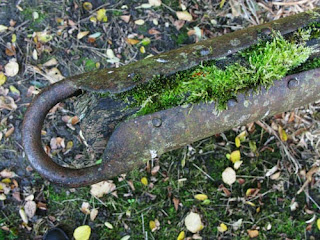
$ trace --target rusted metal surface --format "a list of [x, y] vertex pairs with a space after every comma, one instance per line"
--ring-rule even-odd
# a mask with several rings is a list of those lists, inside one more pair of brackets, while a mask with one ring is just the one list
[[293, 32], [300, 28], [306, 27], [310, 24], [320, 20], [320, 8], [312, 12], [306, 12], [264, 24], [248, 28], [234, 32], [218, 37], [206, 40], [177, 49], [168, 52], [117, 68], [100, 70], [75, 76], [70, 79], [78, 88], [91, 91], [117, 93], [129, 90], [138, 84], [146, 82], [150, 80], [156, 75], [169, 76], [179, 71], [185, 70], [198, 65], [201, 62], [220, 58], [237, 52], [257, 43], [260, 38], [266, 38], [271, 33], [271, 29], [279, 32], [283, 35]]
[[77, 89], [72, 86], [72, 82], [66, 80], [55, 84], [36, 97], [26, 114], [23, 129], [23, 142], [26, 154], [33, 168], [50, 181], [60, 184], [75, 187], [82, 186], [108, 179], [133, 169], [141, 165], [151, 158], [151, 152], [155, 152], [160, 155], [163, 153], [229, 129], [235, 126], [243, 125], [250, 122], [312, 102], [320, 98], [320, 69], [313, 70], [289, 76], [277, 82], [268, 90], [262, 89], [258, 95], [252, 93], [245, 95], [241, 94], [237, 96], [237, 101], [229, 104], [230, 108], [219, 113], [215, 111], [214, 103], [208, 104], [202, 103], [187, 107], [176, 107], [144, 116], [121, 123], [116, 129], [109, 140], [103, 156], [103, 164], [83, 169], [72, 169], [63, 167], [53, 162], [43, 149], [41, 142], [41, 128], [45, 117], [50, 108], [60, 101], [74, 93]]
[[235, 126], [241, 125], [318, 100], [320, 96], [320, 69], [313, 70], [289, 76], [275, 83], [269, 90], [262, 89], [259, 94], [246, 93], [238, 95], [236, 100], [229, 100], [228, 105], [229, 109], [217, 114], [214, 103], [209, 104], [203, 103], [195, 104], [191, 107], [176, 107], [126, 121], [119, 124], [109, 139], [103, 155], [103, 164], [81, 169], [66, 168], [57, 164], [44, 152], [41, 142], [41, 130], [46, 114], [57, 103], [69, 97], [81, 89], [93, 91], [117, 93], [125, 91], [141, 83], [150, 80], [156, 74], [167, 76], [177, 72], [197, 65], [202, 61], [223, 57], [248, 47], [256, 43], [261, 34], [269, 35], [272, 29], [279, 31], [283, 34], [290, 33], [315, 21], [319, 20], [320, 10], [316, 12], [300, 14], [273, 22], [232, 33], [175, 50], [116, 69], [107, 69], [75, 76], [54, 84], [36, 96], [26, 113], [22, 131], [23, 135], [23, 143], [26, 154], [33, 168], [50, 181], [60, 184], [75, 187], [87, 185], [114, 177], [141, 165], [151, 158], [151, 151], [160, 154], [229, 129]]

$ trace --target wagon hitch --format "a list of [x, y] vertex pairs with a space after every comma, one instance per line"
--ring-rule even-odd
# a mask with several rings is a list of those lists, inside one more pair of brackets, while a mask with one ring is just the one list
[[[245, 93], [237, 94], [236, 99], [228, 101], [228, 109], [216, 112], [216, 102], [208, 103], [202, 102], [186, 106], [178, 106], [123, 121], [116, 127], [108, 139], [102, 158], [103, 162], [98, 165], [80, 169], [75, 169], [63, 167], [53, 161], [44, 151], [41, 141], [41, 131], [44, 120], [49, 110], [56, 104], [82, 90], [89, 92], [95, 92], [115, 94], [122, 93], [148, 82], [156, 75], [168, 77], [178, 72], [190, 69], [204, 62], [226, 57], [257, 44], [260, 38], [269, 38], [272, 31], [276, 31], [283, 35], [287, 35], [320, 21], [320, 9], [315, 11], [303, 13], [261, 25], [252, 27], [170, 51], [159, 55], [117, 68], [109, 69], [104, 69], [67, 78], [46, 88], [34, 98], [25, 115], [22, 132], [25, 152], [32, 166], [36, 170], [45, 178], [55, 183], [75, 187], [87, 185], [111, 178], [140, 166], [150, 159], [155, 151], [158, 155], [224, 131], [236, 126], [242, 125], [313, 102], [320, 99], [320, 68], [301, 72], [287, 76], [277, 81], [268, 89], [262, 87], [258, 94], [253, 90], [249, 90]], [[311, 57], [317, 57], [316, 50]], [[311, 42], [316, 48], [318, 43]]]

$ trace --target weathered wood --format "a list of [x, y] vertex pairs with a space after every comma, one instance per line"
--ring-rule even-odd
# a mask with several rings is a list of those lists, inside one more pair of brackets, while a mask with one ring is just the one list
[[82, 118], [80, 126], [87, 143], [93, 152], [98, 155], [102, 153], [106, 146], [108, 140], [118, 123], [124, 120], [129, 116], [136, 112], [136, 109], [131, 109], [127, 108], [127, 104], [121, 100], [113, 98], [109, 96], [102, 96], [98, 94], [92, 93], [83, 93], [79, 98], [74, 104], [75, 108], [76, 114]]
[[[130, 109], [124, 101], [108, 96], [104, 96], [100, 94], [91, 92], [84, 92], [77, 100], [75, 103], [75, 110], [77, 115], [81, 117], [81, 121], [80, 126], [84, 136], [89, 146], [90, 150], [98, 156], [102, 154], [113, 131], [119, 123], [135, 113], [139, 109]], [[215, 62], [216, 66], [223, 68], [227, 65], [240, 61], [244, 64], [243, 60], [237, 55], [231, 55], [227, 57], [219, 60]], [[313, 39], [307, 42], [307, 46], [313, 47], [315, 50], [310, 59], [320, 56], [320, 39]]]

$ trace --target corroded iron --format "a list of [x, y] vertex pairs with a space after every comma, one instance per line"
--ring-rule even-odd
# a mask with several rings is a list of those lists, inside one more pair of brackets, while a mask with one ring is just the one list
[[117, 68], [107, 69], [103, 69], [92, 72], [86, 73], [70, 78], [78, 88], [91, 91], [117, 93], [129, 90], [139, 84], [144, 83], [150, 80], [156, 75], [169, 76], [177, 72], [192, 68], [198, 65], [203, 61], [218, 59], [235, 53], [258, 43], [259, 39], [268, 37], [272, 30], [280, 32], [283, 35], [290, 33], [307, 26], [312, 23], [320, 21], [320, 9], [291, 16], [271, 22], [237, 31], [176, 49]]
[[273, 29], [285, 34], [292, 32], [313, 22], [319, 20], [320, 9], [315, 12], [304, 13], [266, 24], [250, 28], [198, 43], [115, 69], [106, 69], [69, 78], [52, 85], [37, 95], [26, 112], [23, 127], [23, 143], [26, 154], [32, 166], [36, 170], [44, 177], [53, 182], [73, 187], [83, 186], [111, 178], [140, 166], [150, 159], [152, 154], [156, 152], [159, 156], [163, 153], [229, 129], [235, 126], [241, 125], [318, 100], [320, 96], [320, 69], [312, 70], [289, 76], [275, 82], [269, 90], [263, 89], [257, 94], [251, 91], [245, 94], [239, 94], [236, 99], [228, 101], [228, 109], [219, 113], [215, 111], [215, 103], [201, 103], [186, 107], [176, 107], [139, 117], [120, 123], [114, 131], [109, 139], [103, 155], [103, 162], [98, 165], [81, 169], [74, 169], [63, 167], [55, 163], [44, 151], [41, 142], [41, 130], [46, 114], [57, 103], [71, 96], [81, 89], [91, 91], [116, 93], [125, 91], [151, 79], [156, 74], [166, 76], [197, 65], [202, 61], [210, 60], [226, 56], [248, 47], [256, 43], [260, 34], [268, 35], [268, 31], [263, 29]]

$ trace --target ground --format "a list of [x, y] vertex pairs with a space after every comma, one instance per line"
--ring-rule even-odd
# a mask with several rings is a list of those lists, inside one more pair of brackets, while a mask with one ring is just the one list
[[[42, 178], [29, 166], [21, 145], [21, 129], [24, 113], [31, 100], [41, 89], [62, 78], [96, 69], [119, 66], [187, 44], [311, 9], [319, 5], [320, 1], [263, 1], [243, 0], [163, 1], [160, 6], [145, 5], [149, 1], [92, 1], [92, 6], [84, 1], [1, 1], [0, 5], [0, 172], [2, 182], [0, 186], [0, 239], [40, 239], [48, 229], [59, 225], [71, 235], [78, 226], [88, 225], [91, 229], [91, 239], [138, 239], [177, 239], [182, 230], [188, 239], [249, 239], [257, 235], [256, 239], [320, 239], [320, 231], [316, 220], [320, 218], [320, 176], [319, 172], [320, 150], [320, 103], [318, 102], [247, 125], [211, 137], [166, 154], [153, 160], [151, 166], [135, 170], [104, 183], [105, 189], [113, 190], [99, 198], [93, 191], [98, 187], [66, 188], [55, 185]], [[75, 167], [91, 161], [100, 163], [99, 157], [88, 152], [80, 133], [79, 122], [82, 116], [75, 116], [74, 102], [76, 97], [56, 106], [47, 117], [43, 130], [43, 141], [46, 151], [58, 161]], [[230, 186], [222, 181], [222, 173], [234, 164], [226, 157], [231, 153], [236, 154], [240, 151], [242, 164], [236, 172], [238, 180]], [[196, 233], [190, 232], [185, 225], [185, 220], [192, 211], [200, 216], [203, 229]], [[14, 59], [18, 62], [8, 70], [4, 67]], [[188, 11], [179, 16], [187, 20], [179, 20], [176, 12]], [[157, 0], [149, 3], [161, 3]], [[4, 71], [8, 76], [1, 75]]]

